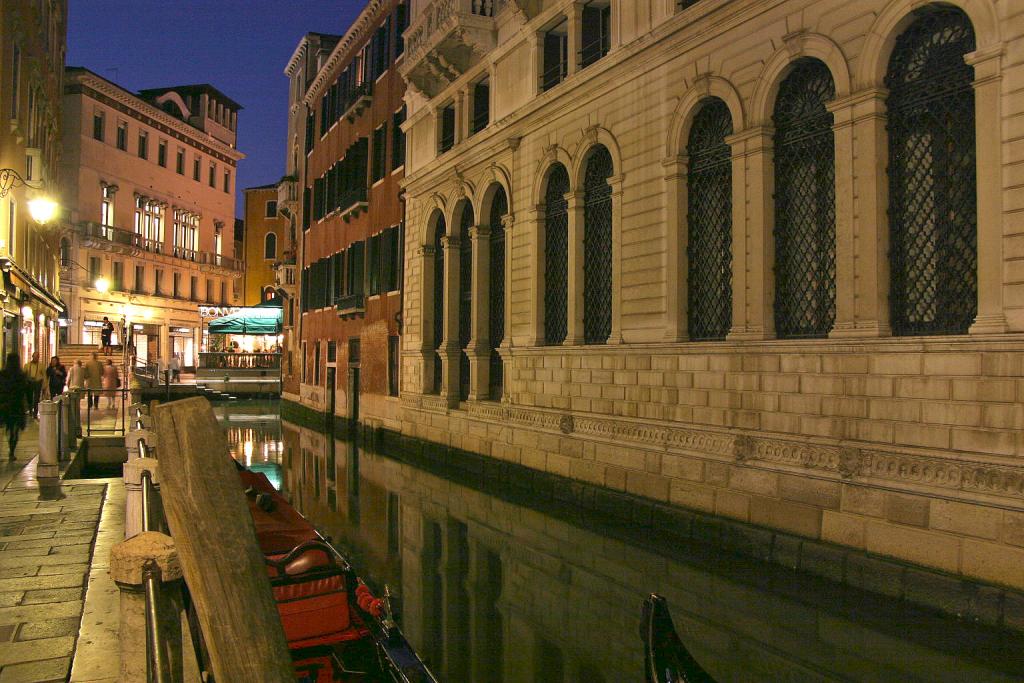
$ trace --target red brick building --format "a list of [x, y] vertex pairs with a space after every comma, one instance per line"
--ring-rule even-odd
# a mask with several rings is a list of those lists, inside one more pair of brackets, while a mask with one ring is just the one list
[[302, 192], [299, 244], [300, 262], [297, 352], [285, 385], [285, 398], [324, 413], [370, 420], [395, 420], [398, 412], [398, 356], [403, 208], [399, 195], [405, 160], [404, 119], [405, 83], [394, 66], [405, 51], [401, 35], [407, 25], [407, 4], [398, 0], [372, 0], [328, 54], [316, 60], [317, 71], [302, 96], [307, 112], [303, 134], [305, 159], [300, 177]]

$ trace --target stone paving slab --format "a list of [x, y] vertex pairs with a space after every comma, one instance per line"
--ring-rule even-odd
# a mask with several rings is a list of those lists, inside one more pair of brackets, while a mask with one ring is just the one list
[[0, 463], [0, 683], [15, 682], [33, 683], [68, 680], [82, 613], [90, 563], [108, 486], [106, 480], [62, 482], [57, 486], [41, 486], [36, 479], [37, 423], [32, 421], [20, 440], [14, 463]]

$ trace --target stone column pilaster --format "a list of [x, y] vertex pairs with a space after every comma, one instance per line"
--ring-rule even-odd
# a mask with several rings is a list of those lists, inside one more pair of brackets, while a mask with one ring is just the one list
[[470, 381], [469, 400], [484, 400], [488, 397], [490, 344], [489, 335], [489, 321], [491, 315], [503, 315], [504, 311], [490, 312], [490, 226], [482, 224], [471, 227], [469, 232], [472, 245], [472, 269], [471, 337], [467, 350], [470, 366]]
[[579, 2], [574, 2], [568, 9], [566, 13], [567, 19], [568, 41], [567, 39], [568, 49], [567, 77], [571, 76], [580, 69], [580, 57], [582, 46], [582, 19], [584, 4]]
[[1002, 80], [1001, 66], [1002, 46], [976, 51], [965, 56], [965, 61], [974, 67], [975, 118], [977, 193], [977, 265], [978, 313], [968, 332], [976, 335], [1004, 333], [1008, 330], [1004, 306], [1003, 280], [1004, 264], [1003, 260], [1002, 175], [1003, 171], [1001, 149], [1002, 132], [1000, 87]]
[[584, 292], [585, 278], [584, 274], [585, 252], [584, 247], [585, 215], [585, 194], [581, 191], [572, 191], [567, 194], [568, 239], [567, 252], [568, 256], [567, 279], [567, 333], [563, 345], [578, 345], [584, 343]]
[[544, 344], [545, 336], [544, 311], [545, 279], [545, 239], [546, 235], [545, 214], [545, 204], [540, 204], [527, 212], [526, 223], [523, 231], [525, 240], [527, 241], [533, 267], [529, 276], [530, 280], [530, 305], [528, 338], [527, 345], [532, 346], [540, 346]]
[[888, 166], [888, 156], [885, 111], [886, 90], [871, 87], [831, 104], [836, 119], [837, 267], [837, 317], [830, 338], [877, 337], [890, 335], [889, 289], [890, 285], [889, 261], [888, 176], [882, 170]]
[[666, 312], [665, 341], [680, 342], [688, 339], [687, 287], [688, 283], [688, 232], [686, 221], [688, 206], [688, 159], [686, 155], [680, 155], [662, 160], [666, 198]]
[[419, 331], [421, 336], [419, 349], [421, 357], [420, 388], [421, 393], [431, 393], [433, 389], [434, 365], [436, 361], [433, 345], [435, 325], [442, 324], [443, 321], [434, 320], [434, 309], [433, 302], [438, 293], [434, 292], [435, 264], [436, 251], [434, 245], [422, 245], [417, 249], [415, 254], [420, 263], [420, 269], [421, 278], [420, 283], [421, 303]]
[[459, 357], [461, 350], [459, 343], [459, 299], [458, 295], [460, 278], [460, 238], [453, 235], [445, 235], [442, 239], [445, 266], [444, 277], [444, 314], [443, 327], [444, 333], [440, 353], [442, 364], [442, 379], [441, 394], [452, 404], [457, 403], [459, 396]]
[[733, 200], [733, 234], [732, 245], [733, 267], [733, 306], [732, 327], [727, 338], [731, 340], [759, 340], [774, 337], [774, 241], [773, 237], [774, 215], [773, 129], [767, 126], [752, 127], [725, 139], [732, 149]]

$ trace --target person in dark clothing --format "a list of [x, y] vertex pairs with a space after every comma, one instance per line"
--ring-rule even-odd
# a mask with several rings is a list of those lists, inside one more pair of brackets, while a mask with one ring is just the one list
[[112, 355], [113, 351], [112, 346], [112, 335], [114, 331], [114, 327], [108, 317], [104, 316], [101, 329], [101, 344], [105, 355]]
[[61, 364], [58, 356], [53, 356], [46, 370], [46, 376], [50, 398], [52, 399], [63, 393], [68, 374], [67, 369]]
[[9, 448], [9, 460], [15, 460], [15, 451], [20, 433], [26, 427], [26, 413], [30, 404], [31, 386], [29, 380], [21, 368], [19, 357], [15, 352], [7, 356], [6, 363], [0, 373], [0, 420], [7, 431]]

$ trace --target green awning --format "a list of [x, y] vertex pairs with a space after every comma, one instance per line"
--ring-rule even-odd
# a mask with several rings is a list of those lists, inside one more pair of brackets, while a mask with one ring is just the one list
[[251, 307], [245, 307], [232, 314], [211, 320], [208, 326], [209, 334], [271, 335], [280, 334], [283, 321], [283, 310], [280, 306], [266, 305]]

